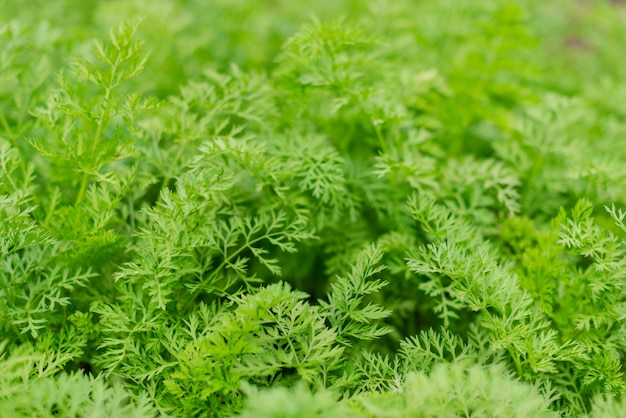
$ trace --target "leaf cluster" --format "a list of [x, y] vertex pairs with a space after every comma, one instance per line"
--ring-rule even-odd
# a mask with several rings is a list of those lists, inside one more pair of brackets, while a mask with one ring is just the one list
[[626, 163], [626, 91], [621, 50], [624, 38], [623, 6], [601, 2], [419, 1], [207, 2], [154, 0], [56, 2], [0, 0], [0, 416], [229, 417], [295, 417], [620, 416], [626, 414], [624, 365], [626, 349]]

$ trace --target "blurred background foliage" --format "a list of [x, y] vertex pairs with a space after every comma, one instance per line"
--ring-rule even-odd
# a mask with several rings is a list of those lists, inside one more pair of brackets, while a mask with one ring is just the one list
[[[208, 65], [225, 70], [232, 62], [244, 70], [271, 71], [275, 66], [275, 60], [284, 42], [315, 15], [322, 22], [342, 16], [351, 21], [366, 21], [369, 27], [381, 31], [402, 29], [403, 38], [385, 38], [402, 46], [406, 55], [419, 53], [424, 67], [456, 64], [464, 52], [458, 49], [466, 38], [496, 22], [486, 20], [489, 10], [501, 6], [502, 1], [441, 0], [435, 1], [401, 0], [368, 1], [364, 0], [330, 0], [295, 2], [284, 0], [157, 0], [148, 2], [141, 0], [88, 0], [82, 1], [4, 0], [0, 2], [3, 20], [12, 20], [37, 28], [38, 42], [62, 46], [80, 55], [89, 42], [122, 21], [139, 16], [144, 18], [138, 38], [147, 40], [147, 48], [153, 51], [150, 64], [142, 81], [152, 80], [154, 91], [165, 97], [176, 92], [179, 85], [197, 74]], [[522, 2], [509, 2], [514, 14], [532, 29], [533, 42], [537, 47], [529, 57], [533, 64], [543, 69], [542, 81], [565, 93], [582, 92], [591, 100], [601, 101], [606, 92], [626, 94], [623, 79], [626, 3], [618, 0], [529, 0]], [[625, 112], [626, 100], [621, 102], [619, 112]]]

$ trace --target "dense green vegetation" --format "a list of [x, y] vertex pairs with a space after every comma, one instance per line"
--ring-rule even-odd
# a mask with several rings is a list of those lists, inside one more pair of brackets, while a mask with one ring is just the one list
[[376, 1], [197, 0], [51, 1], [0, 0], [0, 417], [492, 417], [626, 417], [624, 362], [626, 353], [626, 6], [616, 1], [398, 0]]

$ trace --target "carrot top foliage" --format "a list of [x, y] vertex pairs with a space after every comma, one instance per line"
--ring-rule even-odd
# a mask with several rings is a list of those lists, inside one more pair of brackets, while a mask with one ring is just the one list
[[601, 417], [626, 416], [624, 362], [626, 354], [626, 125], [626, 9], [617, 2], [470, 0], [318, 1], [34, 1], [0, 0], [0, 418], [7, 417]]

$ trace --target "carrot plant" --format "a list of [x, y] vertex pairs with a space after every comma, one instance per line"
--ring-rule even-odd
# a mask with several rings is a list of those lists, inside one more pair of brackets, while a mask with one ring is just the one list
[[0, 0], [0, 417], [558, 417], [612, 417], [625, 415], [626, 293], [626, 87], [622, 46], [626, 43], [626, 10], [619, 2], [406, 0], [289, 2], [285, 1], [32, 1]]

